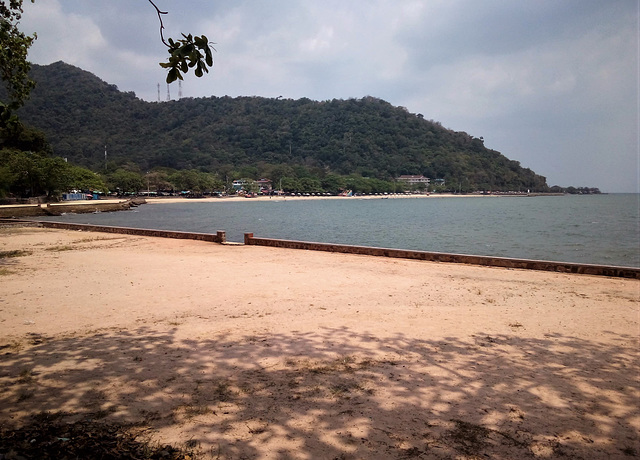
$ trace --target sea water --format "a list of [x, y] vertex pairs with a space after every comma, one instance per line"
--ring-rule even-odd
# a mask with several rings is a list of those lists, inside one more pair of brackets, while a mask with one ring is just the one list
[[147, 204], [126, 212], [68, 215], [48, 219], [69, 222], [213, 233], [219, 230], [226, 231], [228, 241], [242, 242], [245, 231], [261, 237], [466, 254], [640, 267], [639, 194], [604, 194], [600, 195], [534, 196], [530, 197], [451, 197], [368, 199], [357, 198], [296, 200], [277, 198], [257, 201], [199, 202], [195, 200], [183, 203]]

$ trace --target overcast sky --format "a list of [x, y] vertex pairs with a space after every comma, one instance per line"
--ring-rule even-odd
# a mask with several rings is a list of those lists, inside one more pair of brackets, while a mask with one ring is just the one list
[[[178, 37], [181, 32], [207, 36], [215, 45], [215, 67], [201, 80], [189, 73], [182, 84], [183, 97], [225, 96], [255, 96], [321, 100], [359, 98], [372, 95], [439, 122], [445, 127], [486, 139], [484, 144], [546, 177], [549, 185], [598, 187], [607, 192], [639, 192], [638, 0], [232, 0], [156, 0], [156, 4], [170, 14], [163, 16], [166, 37]], [[33, 63], [47, 64], [61, 60], [89, 71], [123, 91], [133, 91], [143, 100], [158, 101], [158, 82], [162, 101], [167, 99], [166, 73], [157, 65], [168, 55], [159, 38], [159, 20], [149, 0], [39, 0], [34, 5], [26, 0], [21, 29], [39, 34], [28, 56]], [[178, 98], [178, 83], [170, 85], [171, 98]]]

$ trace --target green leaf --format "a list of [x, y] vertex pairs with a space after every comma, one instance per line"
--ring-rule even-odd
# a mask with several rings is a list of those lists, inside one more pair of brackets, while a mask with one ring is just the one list
[[168, 41], [170, 45], [168, 49], [170, 56], [168, 63], [161, 63], [161, 68], [170, 69], [167, 76], [167, 80], [175, 81], [177, 79], [182, 79], [181, 73], [187, 73], [189, 68], [195, 68], [195, 73], [197, 77], [201, 77], [214, 64], [211, 45], [205, 35], [192, 37], [192, 35], [182, 33], [182, 39], [176, 41], [170, 38]]
[[179, 72], [177, 68], [171, 68], [167, 75], [166, 81], [167, 83], [171, 83], [175, 81], [179, 78], [182, 79]]

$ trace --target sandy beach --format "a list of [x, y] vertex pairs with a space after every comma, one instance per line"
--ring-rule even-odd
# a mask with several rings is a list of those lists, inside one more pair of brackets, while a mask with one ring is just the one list
[[214, 197], [208, 196], [200, 198], [168, 197], [147, 197], [146, 200], [148, 204], [181, 203], [216, 202], [220, 203], [229, 202], [239, 202], [266, 201], [272, 200], [279, 201], [318, 200], [359, 200], [394, 199], [422, 199], [445, 198], [469, 198], [473, 197], [480, 198], [495, 198], [509, 195], [492, 195], [472, 194], [460, 195], [445, 193], [441, 194], [401, 194], [353, 196], [349, 197], [333, 195], [297, 196], [266, 196], [260, 195], [250, 198], [243, 196], [237, 195], [221, 197]]
[[106, 423], [133, 424], [154, 442], [190, 447], [202, 458], [241, 459], [370, 459], [374, 458], [473, 459], [557, 458], [594, 459], [631, 458], [640, 455], [639, 319], [640, 282], [635, 280], [493, 268], [193, 241], [31, 228], [3, 228], [0, 237], [0, 428], [21, 427], [36, 413], [58, 413], [68, 422], [90, 419]]

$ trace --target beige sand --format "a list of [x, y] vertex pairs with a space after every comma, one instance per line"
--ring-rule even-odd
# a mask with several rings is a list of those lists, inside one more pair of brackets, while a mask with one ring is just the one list
[[400, 194], [378, 195], [369, 195], [348, 197], [331, 195], [327, 196], [257, 196], [250, 198], [237, 195], [221, 197], [183, 198], [185, 197], [150, 197], [146, 198], [147, 204], [187, 203], [218, 202], [216, 203], [233, 202], [278, 201], [317, 200], [368, 200], [391, 199], [423, 199], [446, 198], [488, 198], [511, 197], [523, 197], [526, 195], [493, 195], [471, 194], [464, 195], [448, 194]]
[[354, 458], [624, 458], [639, 454], [640, 402], [638, 353], [640, 281], [467, 266], [327, 253], [31, 228], [0, 230], [0, 251], [24, 250], [22, 256], [0, 259], [0, 424], [22, 424], [30, 413], [65, 411], [76, 417], [146, 423], [154, 440], [195, 446], [205, 458]]

